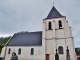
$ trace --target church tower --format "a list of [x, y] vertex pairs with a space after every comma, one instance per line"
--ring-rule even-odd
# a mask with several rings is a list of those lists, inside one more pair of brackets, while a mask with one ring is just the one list
[[43, 28], [42, 35], [43, 33], [42, 38], [44, 41], [45, 39], [45, 60], [55, 60], [57, 56], [57, 60], [75, 60], [75, 52], [74, 43], [72, 35], [71, 27], [68, 25], [68, 21], [66, 20], [66, 16], [61, 15], [54, 6], [53, 6], [50, 12], [46, 18], [44, 19], [43, 20]]

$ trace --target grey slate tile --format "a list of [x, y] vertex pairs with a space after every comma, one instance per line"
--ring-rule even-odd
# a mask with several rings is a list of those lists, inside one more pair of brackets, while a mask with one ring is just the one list
[[38, 31], [40, 32], [30, 32], [22, 33], [14, 34], [14, 35], [10, 41], [7, 45], [8, 46], [41, 46], [42, 44], [42, 31]]
[[47, 18], [44, 19], [49, 19], [54, 18], [63, 17], [57, 10], [54, 6], [53, 6], [50, 12], [47, 17]]

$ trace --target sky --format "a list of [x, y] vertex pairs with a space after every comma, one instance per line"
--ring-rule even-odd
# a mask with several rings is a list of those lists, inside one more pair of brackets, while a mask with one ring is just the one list
[[80, 18], [79, 20], [80, 16], [80, 0], [0, 0], [0, 37], [4, 37], [8, 36], [12, 35], [11, 36], [15, 33], [23, 31], [27, 31], [31, 32], [38, 31], [42, 31], [42, 22], [44, 18], [46, 18], [50, 11], [53, 6], [54, 5], [57, 10], [64, 16], [66, 16], [67, 21], [68, 19], [68, 24], [71, 26], [72, 30], [72, 35], [73, 33], [75, 47], [80, 47]]

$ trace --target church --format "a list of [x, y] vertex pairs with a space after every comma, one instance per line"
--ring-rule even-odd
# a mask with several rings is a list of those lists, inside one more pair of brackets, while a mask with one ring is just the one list
[[74, 41], [73, 39], [71, 27], [68, 25], [68, 21], [66, 20], [66, 16], [61, 15], [57, 9], [53, 6], [47, 17], [44, 20], [43, 18], [42, 27], [42, 31], [31, 32], [15, 33], [6, 44], [3, 48], [2, 50], [1, 57], [4, 57], [5, 60], [10, 60], [10, 56], [11, 57], [13, 52], [15, 52], [18, 57], [18, 60], [75, 60], [76, 56], [75, 52]]

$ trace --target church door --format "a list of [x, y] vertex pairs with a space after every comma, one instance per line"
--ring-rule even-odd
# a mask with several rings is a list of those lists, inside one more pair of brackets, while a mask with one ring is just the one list
[[50, 60], [49, 55], [50, 54], [46, 54], [46, 60]]

